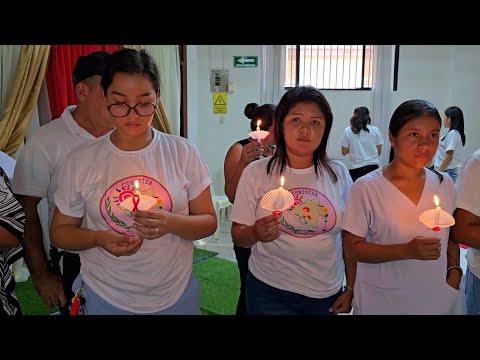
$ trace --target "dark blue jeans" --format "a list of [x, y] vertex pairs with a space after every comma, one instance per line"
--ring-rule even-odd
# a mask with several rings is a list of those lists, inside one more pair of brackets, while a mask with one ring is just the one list
[[477, 277], [467, 269], [466, 275], [465, 298], [466, 311], [467, 315], [480, 315], [480, 279]]
[[236, 257], [238, 267], [240, 276], [240, 292], [236, 310], [236, 315], [246, 315], [246, 305], [245, 301], [246, 285], [246, 281], [248, 270], [248, 263], [251, 252], [251, 248], [244, 248], [234, 245], [234, 250]]
[[254, 277], [249, 270], [247, 277], [246, 286], [246, 301], [247, 315], [336, 315], [328, 310], [342, 292], [341, 290], [336, 294], [326, 298], [321, 299], [308, 297], [303, 295], [292, 292], [279, 289], [271, 286]]

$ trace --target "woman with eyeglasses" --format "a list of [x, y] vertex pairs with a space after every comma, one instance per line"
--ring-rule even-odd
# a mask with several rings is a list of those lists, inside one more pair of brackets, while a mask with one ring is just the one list
[[426, 167], [433, 157], [438, 146], [441, 120], [438, 110], [430, 103], [423, 100], [411, 100], [403, 103], [393, 112], [389, 127], [389, 139], [392, 149], [390, 163], [361, 177], [353, 184], [347, 199], [341, 224], [346, 259], [357, 262], [356, 280], [354, 285], [353, 314], [364, 315], [379, 314], [390, 314], [394, 315], [449, 314], [453, 312], [459, 296], [458, 290], [462, 273], [459, 263], [459, 246], [449, 239], [449, 228], [429, 228], [418, 219], [425, 210], [435, 209], [434, 194], [439, 197], [442, 209], [452, 215], [454, 208], [454, 189], [452, 179]]
[[162, 133], [151, 127], [160, 92], [159, 72], [153, 58], [144, 50], [123, 49], [113, 53], [108, 59], [101, 83], [106, 106], [115, 124], [115, 130], [107, 137], [73, 152], [62, 170], [61, 180], [54, 196], [56, 208], [50, 231], [52, 243], [63, 249], [80, 252], [81, 272], [74, 284], [74, 291], [80, 290], [86, 300], [82, 310], [88, 314], [154, 314], [200, 314], [199, 301], [199, 285], [192, 273], [193, 241], [212, 235], [216, 228], [216, 218], [209, 187], [211, 183], [205, 163], [194, 145], [184, 138]]

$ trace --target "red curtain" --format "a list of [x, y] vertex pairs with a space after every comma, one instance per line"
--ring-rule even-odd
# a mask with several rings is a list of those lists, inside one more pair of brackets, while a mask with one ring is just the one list
[[105, 51], [110, 53], [121, 48], [121, 45], [52, 45], [51, 47], [49, 63], [47, 68], [46, 77], [46, 81], [52, 119], [58, 118], [67, 106], [75, 104], [74, 87], [73, 89], [72, 74], [73, 68], [79, 56], [88, 54], [95, 51]]

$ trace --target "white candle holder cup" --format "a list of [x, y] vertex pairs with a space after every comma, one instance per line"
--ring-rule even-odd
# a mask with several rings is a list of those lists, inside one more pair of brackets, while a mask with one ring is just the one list
[[287, 209], [292, 206], [293, 206], [294, 202], [294, 198], [292, 194], [288, 191], [282, 188], [278, 188], [280, 189], [275, 189], [270, 191], [263, 196], [260, 202], [260, 206], [265, 209], [273, 212], [277, 216], [283, 211]]
[[447, 212], [441, 209], [438, 224], [435, 224], [435, 209], [425, 210], [419, 217], [419, 220], [426, 226], [434, 231], [438, 231], [442, 228], [453, 226], [455, 223], [455, 219]]
[[253, 131], [249, 132], [249, 136], [254, 139], [261, 143], [263, 139], [264, 139], [271, 134], [267, 131], [261, 130], [255, 130], [257, 131]]

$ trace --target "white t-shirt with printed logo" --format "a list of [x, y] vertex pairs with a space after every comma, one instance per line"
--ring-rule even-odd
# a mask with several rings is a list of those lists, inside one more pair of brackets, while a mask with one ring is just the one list
[[447, 251], [449, 228], [443, 228], [437, 232], [426, 227], [418, 218], [422, 212], [435, 208], [434, 195], [439, 197], [442, 210], [452, 214], [454, 210], [455, 194], [452, 180], [446, 173], [442, 173], [443, 179], [441, 185], [438, 175], [426, 169], [426, 180], [420, 200], [416, 205], [388, 180], [383, 175], [383, 169], [380, 168], [358, 179], [353, 185], [348, 197], [342, 221], [341, 228], [357, 236], [364, 238], [366, 242], [383, 245], [404, 244], [419, 236], [440, 238], [441, 248], [440, 259], [427, 261], [413, 259], [392, 261], [381, 263], [372, 263], [358, 262], [352, 305], [356, 314], [447, 314], [452, 310], [459, 291], [446, 284]]
[[[294, 169], [287, 167], [284, 174], [285, 180], [284, 189], [289, 190], [295, 198], [294, 206], [282, 212], [281, 236], [270, 243], [259, 242], [253, 245], [248, 268], [256, 278], [276, 288], [315, 298], [324, 298], [334, 295], [341, 289], [344, 276], [344, 267], [342, 251], [342, 241], [339, 227], [346, 197], [352, 182], [351, 178], [346, 167], [340, 162], [332, 161], [331, 165], [338, 178], [337, 184], [333, 182], [325, 169], [317, 176], [313, 166], [305, 169]], [[268, 192], [280, 186], [280, 176], [275, 171], [270, 177], [265, 170], [270, 158], [257, 160], [248, 165], [243, 172], [239, 182], [230, 219], [237, 223], [251, 226], [259, 219], [271, 214], [271, 211], [262, 208], [259, 204], [262, 197]]]
[[464, 146], [460, 134], [457, 130], [450, 130], [439, 142], [439, 144], [433, 160], [434, 168], [438, 171], [442, 163], [445, 158], [447, 151], [453, 150], [453, 155], [451, 160], [445, 170], [459, 168], [462, 166], [462, 159], [464, 151]]
[[[72, 150], [78, 147], [95, 141], [101, 139], [95, 137], [83, 128], [73, 119], [72, 113], [77, 106], [69, 106], [63, 112], [60, 118], [56, 119], [45, 125], [40, 127], [34, 135], [28, 138], [25, 146], [21, 149], [16, 163], [12, 185], [12, 191], [18, 194], [48, 199], [48, 225], [50, 225], [55, 207], [53, 199], [53, 194], [57, 188], [59, 180], [61, 167]], [[46, 232], [48, 235], [48, 228]]]
[[375, 126], [371, 125], [367, 125], [369, 132], [362, 130], [357, 134], [353, 133], [351, 127], [346, 128], [340, 141], [341, 146], [349, 149], [349, 169], [355, 169], [369, 165], [379, 165], [379, 157], [376, 145], [382, 145], [384, 141], [379, 129]]
[[[479, 189], [480, 179], [480, 149], [478, 149], [467, 159], [455, 185], [457, 196], [456, 203], [456, 207], [468, 211], [474, 215], [480, 217], [480, 193]], [[470, 247], [467, 251], [466, 257], [468, 265], [468, 269], [477, 277], [480, 278], [480, 250], [476, 249]]]
[[[63, 214], [77, 218], [83, 217], [82, 227], [96, 231], [111, 230], [126, 234], [133, 232], [131, 212], [148, 208], [152, 206], [183, 215], [189, 215], [189, 202], [199, 196], [211, 183], [205, 163], [193, 144], [180, 136], [168, 135], [153, 129], [153, 140], [146, 148], [136, 151], [122, 151], [111, 142], [110, 137], [75, 150], [65, 164], [61, 175], [62, 181], [54, 195], [55, 204]], [[117, 257], [98, 247], [79, 252], [81, 261], [81, 277], [97, 295], [118, 308], [137, 313], [153, 313], [164, 309], [174, 304], [184, 292], [192, 273], [193, 243], [172, 234], [167, 234], [155, 240], [145, 240], [139, 250], [134, 255]], [[135, 188], [135, 179], [139, 184], [139, 188]]]

